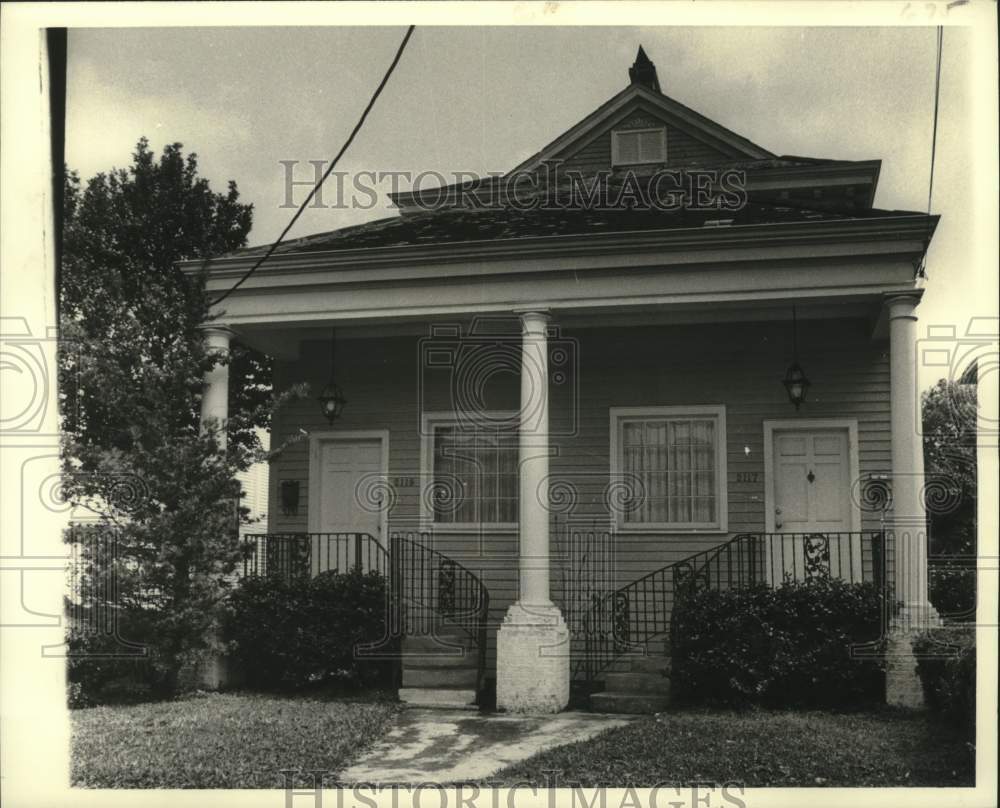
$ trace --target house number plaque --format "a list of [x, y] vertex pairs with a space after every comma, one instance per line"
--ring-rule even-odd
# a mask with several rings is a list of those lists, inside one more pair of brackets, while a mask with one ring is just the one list
[[736, 477], [736, 483], [754, 483], [758, 482], [759, 476], [759, 472], [737, 472]]
[[392, 484], [394, 488], [406, 488], [415, 487], [417, 478], [409, 476], [400, 476], [392, 478]]

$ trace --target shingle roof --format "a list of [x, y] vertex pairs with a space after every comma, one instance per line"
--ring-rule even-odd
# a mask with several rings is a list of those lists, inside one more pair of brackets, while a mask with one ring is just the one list
[[[465, 208], [453, 207], [386, 218], [283, 242], [275, 252], [279, 254], [397, 246], [442, 244], [566, 235], [679, 229], [727, 224], [733, 226], [780, 223], [878, 218], [902, 213], [875, 209], [844, 212], [814, 210], [791, 205], [750, 202], [739, 211], [645, 210], [567, 209]], [[238, 251], [232, 256], [252, 256], [265, 253], [268, 244]]]

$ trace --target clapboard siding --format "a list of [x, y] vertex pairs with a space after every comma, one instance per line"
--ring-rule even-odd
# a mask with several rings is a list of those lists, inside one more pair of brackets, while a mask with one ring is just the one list
[[[789, 324], [758, 323], [580, 330], [561, 334], [577, 357], [576, 394], [571, 383], [550, 387], [554, 455], [550, 462], [552, 479], [572, 486], [577, 494], [572, 508], [553, 517], [553, 595], [561, 596], [561, 557], [564, 527], [607, 529], [610, 520], [605, 498], [610, 466], [609, 408], [723, 403], [727, 411], [728, 534], [764, 530], [764, 419], [855, 418], [858, 424], [860, 474], [888, 471], [890, 460], [889, 372], [887, 347], [871, 342], [865, 323], [848, 320], [807, 321], [799, 326], [799, 359], [813, 383], [808, 400], [798, 415], [788, 402], [780, 380], [791, 359]], [[447, 374], [420, 373], [420, 340], [414, 336], [358, 340], [344, 338], [337, 346], [337, 378], [348, 400], [337, 430], [389, 430], [389, 477], [420, 477], [420, 410], [453, 410]], [[491, 621], [496, 624], [517, 595], [517, 533], [462, 535], [438, 532], [433, 545], [483, 576], [491, 592]], [[614, 567], [608, 574], [618, 586], [674, 561], [721, 543], [727, 536], [718, 533], [658, 535], [619, 532], [614, 539]], [[272, 463], [269, 530], [306, 531], [310, 504], [308, 440], [289, 444]], [[305, 342], [299, 362], [277, 362], [275, 373], [278, 389], [304, 381], [319, 391], [328, 379], [328, 344]], [[290, 403], [276, 418], [273, 428], [276, 444], [300, 432], [329, 430], [313, 398]], [[399, 488], [389, 520], [389, 531], [419, 528], [420, 489]], [[513, 372], [493, 376], [484, 396], [490, 409], [517, 409], [520, 382]], [[277, 498], [281, 479], [300, 480], [300, 507], [297, 515], [283, 515]], [[756, 482], [737, 482], [737, 474], [756, 473]], [[863, 529], [878, 528], [877, 521], [866, 515]]]
[[[583, 145], [573, 144], [554, 158], [561, 161], [561, 170], [580, 171], [584, 176], [612, 169], [612, 132], [617, 129], [639, 128], [638, 124], [628, 125], [616, 121], [607, 125]], [[719, 163], [732, 155], [705, 143], [650, 112], [642, 112], [643, 118], [650, 119], [651, 124], [666, 126], [667, 152], [666, 166], [673, 167], [711, 165]]]

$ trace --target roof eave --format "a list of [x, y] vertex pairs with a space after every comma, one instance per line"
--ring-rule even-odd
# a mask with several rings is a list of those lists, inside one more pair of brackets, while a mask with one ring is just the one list
[[[627, 248], [640, 249], [714, 248], [752, 244], [844, 241], [856, 238], [932, 238], [940, 216], [920, 213], [902, 212], [898, 215], [852, 219], [758, 224], [707, 228], [703, 227], [537, 236], [509, 239], [358, 248], [273, 254], [259, 271], [279, 273], [285, 268], [301, 269], [305, 265], [322, 267], [379, 265], [401, 263], [474, 260], [504, 255], [529, 257], [534, 254], [569, 254], [598, 250]], [[179, 261], [176, 266], [185, 273], [194, 274], [204, 270], [216, 277], [242, 274], [259, 260], [260, 255], [249, 255]]]

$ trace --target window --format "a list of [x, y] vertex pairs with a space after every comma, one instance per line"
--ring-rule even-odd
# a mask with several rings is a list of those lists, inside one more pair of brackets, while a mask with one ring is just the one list
[[635, 164], [654, 163], [662, 163], [666, 161], [666, 128], [656, 128], [618, 131], [612, 132], [612, 162], [614, 166]]
[[722, 406], [699, 406], [695, 407], [622, 408], [612, 410], [612, 484], [619, 480], [630, 494], [616, 516], [619, 529], [681, 529], [725, 531], [727, 522], [727, 508], [725, 462], [725, 412]]
[[487, 525], [493, 527], [516, 527], [518, 516], [518, 434], [516, 417], [491, 415], [474, 421], [447, 415], [426, 417], [425, 422], [425, 469], [429, 477], [428, 489], [423, 496], [425, 521], [433, 522], [436, 527], [460, 528]]

